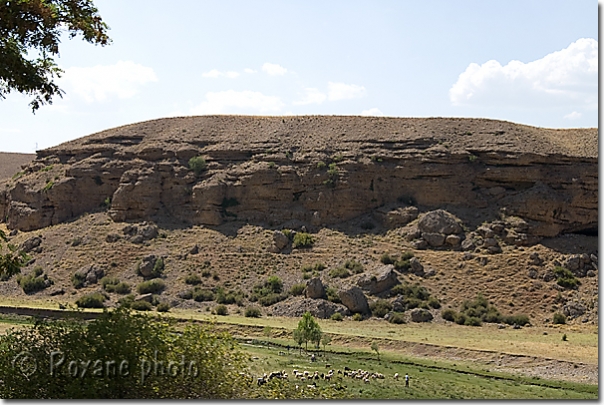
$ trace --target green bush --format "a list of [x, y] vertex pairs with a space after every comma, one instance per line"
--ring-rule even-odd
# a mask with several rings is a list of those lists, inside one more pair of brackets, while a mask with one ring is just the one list
[[202, 281], [200, 277], [198, 275], [194, 274], [188, 274], [185, 279], [185, 283], [189, 285], [197, 285], [202, 283]]
[[215, 299], [218, 304], [236, 304], [240, 306], [243, 305], [243, 301], [246, 295], [240, 290], [235, 291], [231, 290], [226, 292], [223, 287], [217, 287], [215, 295]]
[[114, 277], [110, 277], [106, 276], [107, 277], [103, 277], [100, 281], [100, 283], [105, 290], [108, 285], [116, 285], [120, 283], [120, 281], [119, 279]]
[[120, 282], [118, 278], [105, 277], [101, 281], [104, 290], [110, 293], [126, 294], [130, 293], [131, 289], [129, 284], [124, 282]]
[[304, 232], [299, 232], [294, 235], [293, 241], [293, 245], [292, 243], [293, 248], [308, 248], [312, 247], [315, 241], [313, 236], [311, 234]]
[[138, 301], [135, 301], [131, 303], [130, 308], [134, 310], [141, 311], [151, 311], [153, 308], [152, 304], [146, 301], [142, 300]]
[[76, 301], [76, 305], [80, 308], [104, 308], [104, 301], [107, 299], [104, 295], [98, 292], [88, 294], [81, 297]]
[[454, 322], [460, 325], [465, 325], [466, 322], [468, 318], [464, 313], [457, 313], [454, 319]]
[[[72, 399], [77, 398], [104, 399], [158, 399], [163, 398], [238, 399], [270, 395], [248, 385], [244, 376], [238, 374], [247, 367], [246, 357], [236, 342], [227, 333], [214, 331], [205, 326], [191, 324], [184, 328], [177, 327], [176, 322], [130, 311], [122, 307], [113, 311], [106, 311], [96, 319], [89, 321], [70, 319], [43, 320], [30, 327], [11, 330], [0, 336], [0, 373], [2, 380], [0, 387], [0, 397], [7, 399]], [[149, 365], [162, 363], [165, 371], [168, 364], [181, 364], [183, 357], [187, 363], [196, 365], [192, 373], [187, 366], [173, 377], [164, 373], [151, 372], [143, 379], [139, 368], [143, 359]], [[92, 362], [86, 372], [84, 366], [78, 365], [78, 378], [73, 378], [70, 360], [91, 358], [103, 365], [113, 362], [114, 366], [103, 370], [102, 378], [94, 371]], [[31, 376], [15, 371], [12, 361], [25, 351], [37, 368]], [[66, 360], [61, 364], [51, 369], [49, 353], [59, 352]], [[275, 395], [290, 398], [278, 386]], [[120, 363], [130, 365], [121, 373]]]
[[310, 279], [312, 276], [312, 274], [310, 273], [303, 273], [303, 279], [306, 280]]
[[331, 287], [326, 287], [326, 294], [328, 301], [335, 303], [341, 303], [341, 300], [339, 296], [338, 292], [335, 288]]
[[20, 275], [16, 278], [19, 285], [23, 290], [27, 294], [32, 294], [40, 291], [46, 288], [53, 283], [49, 280], [45, 274], [43, 274], [43, 270], [39, 267], [36, 267], [33, 272], [28, 275], [24, 276]]
[[441, 305], [438, 299], [434, 297], [430, 297], [428, 300], [428, 304], [431, 308], [438, 309], [442, 306]]
[[559, 313], [555, 313], [553, 316], [553, 323], [556, 324], [566, 324], [566, 316], [563, 314]]
[[218, 305], [217, 305], [214, 310], [216, 315], [224, 316], [228, 315], [228, 310], [226, 306], [222, 304]]
[[530, 320], [528, 316], [524, 314], [519, 314], [515, 315], [503, 316], [503, 322], [509, 325], [513, 325], [516, 324], [520, 326], [525, 326], [525, 325], [530, 323]]
[[321, 170], [325, 168], [326, 166], [325, 162], [321, 161], [320, 160], [317, 164], [317, 169]]
[[135, 296], [132, 294], [130, 294], [118, 300], [118, 307], [130, 308], [131, 304], [134, 302]]
[[160, 279], [156, 279], [158, 278], [143, 282], [138, 285], [137, 290], [139, 294], [154, 293], [160, 293], [165, 287], [165, 283]]
[[392, 310], [392, 304], [388, 301], [384, 299], [379, 299], [371, 304], [370, 307], [373, 316], [380, 318], [382, 318], [388, 313]]
[[476, 317], [467, 317], [464, 323], [464, 325], [469, 326], [482, 326], [482, 323], [480, 319]]
[[257, 318], [261, 317], [261, 312], [259, 308], [253, 307], [247, 307], [244, 314], [245, 317]]
[[77, 273], [72, 274], [71, 279], [72, 285], [77, 289], [84, 287], [85, 282], [86, 278], [85, 276], [80, 274], [76, 272]]
[[329, 276], [333, 278], [346, 278], [350, 276], [351, 276], [350, 272], [344, 267], [338, 267], [329, 271]]
[[575, 289], [580, 283], [575, 277], [573, 273], [569, 270], [565, 268], [557, 265], [554, 269], [554, 274], [557, 278], [557, 284], [565, 288]]
[[158, 258], [155, 263], [153, 269], [151, 273], [150, 278], [157, 278], [161, 277], [165, 268], [165, 264], [163, 258]]
[[188, 163], [189, 167], [189, 169], [194, 171], [197, 176], [198, 176], [204, 171], [207, 169], [207, 164], [204, 158], [200, 156], [196, 156], [189, 159]]
[[355, 321], [363, 321], [364, 318], [363, 318], [362, 314], [358, 313], [356, 313], [352, 316], [352, 320]]
[[292, 296], [299, 296], [304, 294], [304, 291], [306, 287], [306, 284], [304, 283], [293, 284], [289, 291]]
[[396, 313], [391, 313], [391, 315], [388, 319], [388, 322], [391, 323], [398, 324], [402, 324], [406, 323], [403, 314], [394, 312]]
[[207, 289], [195, 288], [192, 292], [191, 296], [196, 302], [213, 301], [215, 297], [213, 292], [212, 291]]
[[394, 264], [395, 260], [395, 258], [393, 258], [387, 253], [383, 253], [380, 259], [381, 263], [388, 265], [390, 264]]
[[168, 303], [162, 302], [163, 303], [159, 303], [156, 308], [157, 312], [167, 312], [170, 310], [170, 306]]
[[283, 283], [281, 279], [277, 276], [269, 276], [266, 281], [265, 285], [271, 289], [273, 293], [278, 293], [282, 292], [283, 287]]
[[336, 321], [342, 321], [343, 319], [342, 313], [336, 312], [331, 315], [330, 319]]
[[344, 267], [345, 268], [349, 270], [354, 274], [358, 274], [363, 273], [364, 269], [363, 265], [359, 262], [358, 262], [353, 259], [350, 259], [345, 262]]
[[326, 267], [323, 263], [315, 263], [314, 265], [308, 264], [303, 265], [301, 269], [302, 272], [319, 272], [323, 271]]
[[457, 313], [455, 310], [451, 309], [446, 309], [441, 312], [441, 317], [446, 320], [449, 321], [454, 322], [456, 317], [457, 317]]

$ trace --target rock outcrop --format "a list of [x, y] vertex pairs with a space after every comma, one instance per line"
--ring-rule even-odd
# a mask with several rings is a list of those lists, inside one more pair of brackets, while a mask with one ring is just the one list
[[[283, 117], [205, 116], [162, 119], [111, 129], [37, 152], [37, 158], [26, 167], [21, 177], [3, 180], [0, 186], [0, 221], [6, 221], [9, 229], [32, 230], [67, 221], [87, 212], [106, 209], [113, 221], [141, 221], [163, 216], [191, 224], [219, 225], [226, 221], [237, 220], [271, 226], [293, 221], [317, 227], [339, 223], [373, 212], [380, 207], [395, 206], [381, 216], [385, 227], [401, 226], [419, 213], [413, 209], [404, 209], [411, 204], [423, 212], [443, 207], [465, 221], [455, 210], [467, 209], [494, 218], [501, 212], [524, 219], [530, 227], [524, 233], [541, 237], [597, 229], [598, 213], [598, 166], [597, 129], [550, 130], [485, 119], [352, 117], [322, 116]], [[456, 230], [423, 231], [425, 240], [432, 246], [456, 246], [462, 240], [445, 237]], [[205, 170], [196, 172], [189, 168], [189, 160], [198, 155], [206, 161]]]
[[360, 313], [365, 314], [369, 313], [369, 306], [366, 298], [362, 290], [358, 287], [354, 286], [349, 288], [345, 290], [339, 291], [339, 297], [342, 303], [350, 312], [355, 313]]
[[314, 277], [308, 281], [305, 290], [305, 294], [306, 298], [316, 299], [325, 297], [325, 289], [319, 277]]
[[362, 274], [357, 281], [357, 285], [363, 290], [370, 294], [379, 294], [390, 289], [399, 283], [396, 272], [395, 273], [393, 265], [381, 265], [374, 270], [371, 274]]

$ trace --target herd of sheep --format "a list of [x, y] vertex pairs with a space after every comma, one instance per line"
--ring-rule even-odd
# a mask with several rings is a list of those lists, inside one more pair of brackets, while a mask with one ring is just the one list
[[[307, 388], [311, 389], [316, 388], [316, 381], [319, 380], [330, 382], [335, 375], [339, 375], [353, 379], [361, 380], [366, 383], [369, 383], [371, 379], [385, 379], [385, 375], [381, 373], [375, 372], [372, 373], [363, 369], [353, 370], [346, 366], [343, 371], [339, 369], [337, 370], [330, 369], [327, 373], [320, 372], [316, 370], [314, 372], [306, 371], [293, 370], [291, 375], [296, 379], [304, 383], [311, 382], [313, 383], [307, 384]], [[262, 377], [257, 377], [256, 382], [258, 386], [262, 386], [274, 378], [289, 380], [289, 374], [284, 370], [280, 371], [273, 371], [268, 374], [264, 373]], [[395, 373], [393, 377], [397, 381], [399, 377], [399, 374]], [[300, 389], [300, 386], [296, 384], [296, 389]], [[243, 373], [240, 374], [250, 377]], [[331, 367], [328, 364], [326, 368]]]

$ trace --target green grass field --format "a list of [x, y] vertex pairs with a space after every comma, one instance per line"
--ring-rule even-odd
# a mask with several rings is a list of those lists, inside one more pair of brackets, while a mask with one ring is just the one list
[[[307, 389], [308, 381], [300, 381], [292, 376], [292, 370], [327, 373], [326, 364], [330, 364], [330, 368], [344, 370], [345, 366], [355, 370], [360, 368], [372, 372], [378, 372], [385, 375], [385, 379], [370, 379], [369, 383], [336, 374], [336, 378], [330, 382], [317, 379], [317, 386], [324, 386], [335, 383], [339, 383], [346, 387], [345, 393], [353, 398], [366, 399], [594, 399], [598, 398], [598, 385], [590, 385], [525, 378], [502, 373], [491, 373], [466, 367], [434, 361], [419, 361], [392, 354], [381, 355], [378, 363], [375, 353], [371, 354], [366, 351], [352, 351], [348, 353], [327, 353], [327, 359], [318, 356], [318, 361], [310, 363], [308, 355], [300, 355], [298, 349], [287, 350], [280, 347], [267, 348], [262, 346], [244, 343], [240, 346], [251, 356], [251, 373], [256, 376], [273, 371], [284, 370], [290, 375], [288, 384], [297, 384], [302, 389]], [[405, 388], [404, 377], [405, 373], [410, 374], [410, 386]], [[397, 382], [393, 377], [396, 372], [401, 376]], [[279, 352], [286, 353], [279, 356]]]

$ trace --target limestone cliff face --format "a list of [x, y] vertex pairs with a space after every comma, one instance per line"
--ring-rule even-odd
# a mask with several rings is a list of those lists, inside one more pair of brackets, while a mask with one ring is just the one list
[[[109, 216], [116, 221], [143, 220], [163, 215], [194, 224], [218, 225], [232, 219], [273, 226], [289, 222], [318, 226], [330, 225], [389, 207], [410, 204], [428, 208], [446, 207], [469, 212], [503, 212], [530, 220], [532, 234], [544, 237], [598, 227], [598, 182], [597, 129], [563, 130], [544, 129], [491, 120], [438, 118], [424, 119], [324, 116], [283, 117], [206, 116], [155, 120], [112, 129], [40, 151], [21, 177], [0, 184], [0, 217], [11, 228], [31, 230], [66, 221], [110, 203]], [[207, 169], [198, 175], [188, 168], [188, 160], [201, 155], [207, 163]]]

